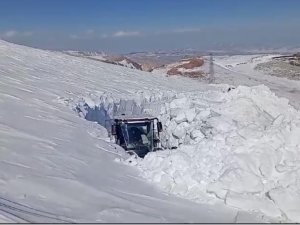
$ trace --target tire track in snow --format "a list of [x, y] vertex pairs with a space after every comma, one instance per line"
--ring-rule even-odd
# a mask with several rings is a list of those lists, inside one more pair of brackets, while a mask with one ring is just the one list
[[[14, 217], [13, 221], [15, 222], [26, 223], [34, 223], [31, 221], [27, 220], [20, 216], [15, 214], [15, 213], [2, 209], [0, 209], [0, 212], [4, 212], [6, 215], [9, 215], [9, 217]], [[19, 221], [15, 221], [16, 219], [21, 220]]]
[[32, 217], [28, 219], [26, 216], [30, 216], [47, 219], [47, 223], [49, 220], [54, 221], [61, 223], [73, 223], [76, 221], [73, 221], [69, 218], [67, 218], [64, 216], [59, 215], [30, 207], [2, 197], [0, 197], [0, 211], [2, 211], [13, 216], [30, 223], [37, 222], [31, 219], [33, 219]]

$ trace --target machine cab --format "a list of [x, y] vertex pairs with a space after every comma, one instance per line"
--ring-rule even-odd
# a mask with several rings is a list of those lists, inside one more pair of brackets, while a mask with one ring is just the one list
[[128, 152], [137, 154], [139, 157], [143, 158], [148, 152], [153, 151], [160, 149], [160, 145], [159, 134], [162, 130], [162, 126], [158, 119], [154, 117], [129, 117], [123, 116], [114, 119], [114, 123], [112, 126], [112, 134], [115, 138], [116, 143], [122, 147]]

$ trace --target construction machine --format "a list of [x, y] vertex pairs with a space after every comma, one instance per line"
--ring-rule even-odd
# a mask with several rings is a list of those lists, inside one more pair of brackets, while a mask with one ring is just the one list
[[143, 158], [148, 152], [156, 151], [161, 149], [160, 138], [160, 133], [162, 130], [162, 123], [156, 117], [146, 116], [127, 116], [123, 114], [123, 115], [115, 117], [113, 120], [111, 131], [112, 136], [114, 136], [116, 144], [117, 144], [124, 148], [129, 154], [133, 154], [139, 157]]

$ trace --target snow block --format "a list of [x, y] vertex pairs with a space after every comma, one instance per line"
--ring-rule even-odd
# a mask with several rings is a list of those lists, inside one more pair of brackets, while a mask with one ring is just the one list
[[293, 185], [286, 188], [276, 188], [270, 191], [269, 194], [272, 199], [279, 207], [290, 220], [296, 222], [300, 223], [300, 199], [299, 186]]
[[182, 123], [177, 126], [176, 127], [172, 133], [175, 138], [180, 139], [181, 139], [185, 136], [186, 132], [186, 123]]
[[193, 121], [196, 115], [195, 108], [194, 108], [187, 110], [185, 113], [187, 121], [190, 123]]
[[260, 211], [266, 215], [271, 217], [275, 217], [279, 218], [282, 216], [281, 213], [280, 209], [274, 204], [274, 202], [266, 197], [262, 197], [251, 194], [244, 193], [242, 194], [229, 191], [226, 197], [225, 203], [228, 205], [241, 209], [245, 210], [254, 211]]
[[184, 111], [180, 111], [177, 115], [174, 120], [175, 120], [177, 124], [179, 124], [183, 122], [186, 122], [187, 120], [187, 119], [186, 115]]

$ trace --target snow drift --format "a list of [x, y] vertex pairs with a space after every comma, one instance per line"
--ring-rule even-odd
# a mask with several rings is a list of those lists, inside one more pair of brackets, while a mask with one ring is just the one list
[[[227, 92], [226, 86], [220, 85], [218, 90], [212, 90], [203, 92], [167, 93], [136, 93], [125, 98], [118, 98], [101, 96], [98, 110], [104, 112], [107, 117], [111, 118], [120, 111], [128, 114], [147, 113], [158, 116], [164, 125], [164, 131], [162, 135], [162, 146], [167, 150], [149, 153], [144, 159], [129, 158], [125, 163], [138, 167], [143, 177], [156, 184], [166, 191], [188, 199], [200, 202], [215, 202], [215, 199], [221, 199], [228, 205], [245, 210], [258, 211], [282, 221], [300, 221], [300, 185], [299, 181], [300, 169], [299, 163], [300, 139], [300, 113], [288, 104], [288, 99], [279, 98], [264, 85], [253, 87], [240, 86]], [[82, 102], [77, 105], [85, 115], [89, 114], [84, 109], [97, 107], [92, 100]]]
[[[1, 135], [0, 144], [1, 155], [0, 168], [0, 221], [55, 222], [61, 221], [78, 222], [229, 222], [243, 221], [239, 215], [244, 215], [239, 209], [261, 212], [280, 221], [299, 222], [299, 186], [299, 140], [300, 124], [299, 112], [288, 104], [288, 100], [278, 97], [265, 86], [250, 87], [240, 86], [228, 92], [229, 85], [209, 85], [181, 77], [167, 77], [81, 58], [19, 46], [0, 41], [0, 131]], [[147, 113], [159, 117], [164, 125], [164, 132], [161, 137], [163, 146], [166, 150], [148, 154], [143, 160], [128, 157], [120, 147], [111, 143], [108, 137], [109, 130], [105, 130], [105, 121], [116, 113], [124, 111], [128, 113]], [[166, 195], [151, 185], [153, 183], [168, 193], [180, 196]], [[223, 201], [231, 207], [218, 206], [215, 202]], [[99, 124], [92, 123], [78, 117], [78, 114], [90, 121], [95, 121]], [[247, 216], [246, 222], [253, 221], [253, 216]], [[149, 180], [148, 184], [138, 174]], [[198, 203], [214, 203], [210, 206]], [[194, 203], [184, 199], [188, 199], [199, 202]]]
[[232, 208], [221, 205], [211, 205], [195, 203], [172, 195], [166, 195], [157, 188], [138, 177], [139, 172], [136, 168], [114, 162], [115, 158], [122, 158], [123, 149], [107, 140], [107, 132], [102, 126], [79, 118], [77, 114], [65, 105], [88, 93], [99, 96], [110, 92], [119, 97], [137, 95], [137, 90], [142, 90], [160, 93], [160, 90], [181, 91], [207, 89], [206, 85], [180, 77], [175, 79], [87, 59], [69, 56], [61, 53], [40, 50], [12, 44], [0, 40], [0, 151], [1, 155], [0, 166], [0, 221], [47, 223], [59, 222], [88, 223], [102, 222], [111, 223], [125, 222], [129, 223], [154, 222], [183, 222], [231, 222], [244, 220], [249, 221], [257, 220], [262, 221], [261, 217], [257, 218], [251, 213], [244, 213]]

